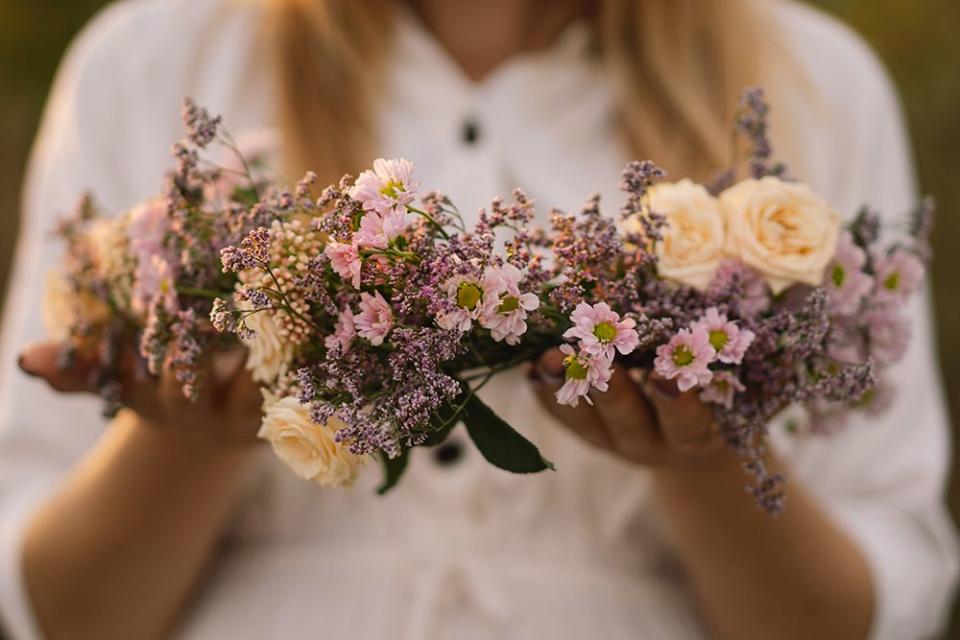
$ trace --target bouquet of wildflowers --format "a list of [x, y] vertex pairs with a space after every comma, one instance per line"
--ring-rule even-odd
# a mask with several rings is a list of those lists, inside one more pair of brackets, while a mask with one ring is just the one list
[[[97, 379], [90, 382], [106, 400], [106, 415], [119, 409], [120, 370], [131, 342], [139, 343], [140, 363], [154, 375], [166, 370], [177, 379], [188, 399], [197, 396], [202, 358], [211, 349], [235, 341], [210, 330], [208, 319], [213, 300], [233, 288], [236, 279], [222, 271], [219, 251], [238, 242], [252, 230], [270, 222], [273, 214], [258, 204], [261, 196], [269, 187], [268, 163], [275, 144], [266, 132], [236, 143], [221, 129], [219, 121], [187, 99], [182, 112], [189, 136], [172, 147], [177, 166], [166, 178], [162, 194], [114, 218], [102, 216], [90, 194], [83, 195], [75, 209], [54, 231], [67, 245], [62, 264], [48, 275], [43, 317], [49, 333], [63, 340], [62, 363], [66, 367], [79, 355], [94, 362]], [[219, 166], [201, 159], [201, 152], [216, 141], [228, 155]]]
[[508, 471], [527, 473], [553, 468], [534, 446], [483, 403], [476, 394], [492, 377], [558, 346], [566, 355], [558, 403], [602, 402], [615, 360], [644, 374], [665, 377], [710, 404], [728, 444], [743, 454], [753, 496], [772, 514], [783, 508], [780, 478], [768, 472], [761, 457], [768, 422], [789, 404], [805, 407], [814, 429], [829, 430], [853, 410], [882, 411], [884, 400], [883, 369], [902, 356], [910, 328], [898, 310], [922, 282], [931, 214], [928, 202], [918, 206], [907, 233], [881, 242], [878, 216], [866, 209], [845, 229], [838, 214], [806, 186], [786, 179], [784, 167], [771, 163], [763, 96], [756, 90], [745, 93], [737, 128], [750, 147], [750, 177], [740, 180], [731, 170], [709, 187], [686, 180], [670, 183], [652, 162], [631, 162], [624, 171], [621, 185], [628, 197], [618, 216], [603, 216], [596, 196], [576, 215], [553, 211], [548, 229], [533, 228], [534, 203], [518, 189], [509, 201], [494, 199], [471, 227], [442, 193], [421, 191], [412, 162], [378, 159], [371, 169], [318, 191], [312, 173], [287, 192], [256, 176], [244, 156], [232, 169], [201, 167], [198, 151], [217, 139], [236, 150], [214, 117], [187, 103], [188, 140], [175, 148], [179, 166], [169, 179], [166, 196], [110, 223], [91, 217], [88, 206], [63, 230], [68, 242], [66, 289], [75, 308], [68, 346], [94, 345], [102, 354], [104, 385], [110, 391], [110, 357], [122, 339], [139, 334], [141, 353], [154, 373], [166, 368], [176, 374], [188, 395], [196, 392], [201, 355], [234, 339], [249, 347], [248, 368], [264, 388], [262, 435], [297, 475], [326, 486], [349, 484], [372, 456], [384, 463], [384, 492], [398, 481], [412, 447], [438, 444], [461, 421], [486, 460]]

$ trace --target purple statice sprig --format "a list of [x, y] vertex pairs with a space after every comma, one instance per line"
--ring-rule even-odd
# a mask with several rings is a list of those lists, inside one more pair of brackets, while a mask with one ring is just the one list
[[748, 144], [749, 152], [748, 162], [751, 177], [758, 179], [768, 176], [785, 177], [787, 167], [782, 163], [773, 161], [773, 150], [769, 133], [769, 105], [766, 99], [764, 90], [760, 87], [752, 87], [743, 91], [740, 98], [739, 111], [735, 119], [736, 130]]

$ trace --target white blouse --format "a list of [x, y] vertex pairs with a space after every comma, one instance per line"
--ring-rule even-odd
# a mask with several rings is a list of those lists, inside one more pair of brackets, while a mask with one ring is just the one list
[[[519, 372], [501, 376], [485, 390], [484, 399], [540, 446], [559, 471], [531, 476], [513, 476], [489, 466], [469, 445], [453, 464], [440, 464], [429, 450], [415, 450], [407, 477], [387, 498], [373, 495], [380, 473], [373, 465], [352, 490], [324, 490], [296, 479], [264, 446], [215, 566], [175, 633], [184, 639], [329, 637], [334, 638], [699, 638], [707, 634], [651, 492], [647, 472], [590, 448], [550, 421]], [[73, 45], [58, 76], [30, 167], [16, 271], [3, 323], [0, 394], [0, 615], [15, 640], [39, 637], [22, 581], [20, 555], [25, 522], [80, 456], [92, 447], [105, 426], [94, 398], [58, 395], [15, 370], [16, 353], [27, 341], [44, 337], [39, 313], [43, 273], [59, 252], [46, 233], [82, 190], [90, 189], [114, 213], [158, 192], [170, 144], [181, 136], [178, 105], [186, 94], [224, 116], [234, 134], [274, 124], [263, 78], [249, 63], [258, 10], [221, 0], [127, 0], [104, 11]], [[473, 85], [413, 17], [402, 17], [382, 113], [382, 155], [412, 158], [425, 187], [445, 190], [466, 213], [518, 185], [538, 200], [541, 213], [554, 206], [573, 209], [599, 190], [610, 212], [621, 203], [615, 185], [627, 156], [611, 124], [612, 93], [585, 49], [586, 31], [575, 25], [546, 52], [519, 56]], [[929, 635], [941, 625], [957, 572], [957, 547], [942, 497], [948, 454], [948, 430], [925, 299], [913, 307], [914, 339], [908, 354], [892, 375], [899, 389], [895, 406], [881, 418], [861, 420], [833, 437], [794, 437], [775, 429], [774, 444], [799, 478], [858, 542], [868, 558], [879, 597], [872, 637], [899, 640]], [[782, 30], [783, 43], [808, 77], [784, 76], [767, 81], [781, 121], [803, 130], [792, 168], [842, 211], [852, 213], [866, 200], [893, 214], [905, 210], [914, 196], [909, 150], [894, 93], [881, 67], [860, 40], [836, 22], [803, 5], [771, 0], [767, 5]], [[472, 143], [463, 132], [467, 122], [475, 129]]]

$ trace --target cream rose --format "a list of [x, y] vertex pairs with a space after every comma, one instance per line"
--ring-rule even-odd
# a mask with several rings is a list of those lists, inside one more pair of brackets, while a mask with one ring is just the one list
[[821, 284], [825, 268], [835, 253], [841, 225], [840, 216], [805, 185], [787, 182], [773, 177], [744, 180], [720, 194], [720, 204], [726, 219], [727, 231], [727, 252], [760, 272], [766, 279], [775, 294], [795, 283], [803, 283], [815, 286]]
[[265, 310], [251, 314], [246, 318], [245, 323], [255, 334], [243, 340], [249, 351], [246, 366], [255, 381], [269, 383], [274, 381], [282, 374], [286, 372], [293, 357], [293, 344], [286, 336], [282, 335], [272, 315], [273, 311]]
[[687, 179], [674, 183], [659, 183], [649, 190], [649, 205], [651, 211], [665, 216], [667, 223], [662, 230], [663, 239], [655, 244], [658, 274], [663, 277], [702, 290], [708, 285], [724, 255], [724, 219], [717, 200], [709, 194], [704, 187]]
[[263, 420], [258, 436], [270, 443], [275, 454], [292, 469], [297, 476], [326, 487], [350, 486], [370, 457], [351, 454], [346, 445], [335, 441], [335, 432], [345, 425], [334, 417], [324, 426], [311, 421], [308, 408], [295, 397], [278, 397], [263, 389]]

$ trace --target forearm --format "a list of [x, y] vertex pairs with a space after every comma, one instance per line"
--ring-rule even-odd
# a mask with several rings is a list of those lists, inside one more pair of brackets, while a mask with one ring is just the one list
[[251, 454], [249, 448], [215, 449], [181, 443], [156, 429], [139, 424], [133, 414], [122, 414], [109, 428], [96, 447], [71, 474], [60, 491], [36, 514], [27, 531], [24, 550], [24, 569], [28, 592], [43, 629], [50, 638], [147, 638], [160, 636], [170, 625], [175, 614], [195, 582], [218, 537], [236, 495], [239, 478]]
[[658, 468], [654, 473], [656, 494], [668, 518], [679, 553], [686, 566], [708, 622], [721, 638], [864, 638], [868, 634], [873, 604], [872, 586], [866, 561], [852, 540], [841, 531], [797, 482], [787, 482], [788, 500], [786, 512], [772, 520], [743, 493], [745, 477], [737, 457], [727, 452], [708, 463]]

